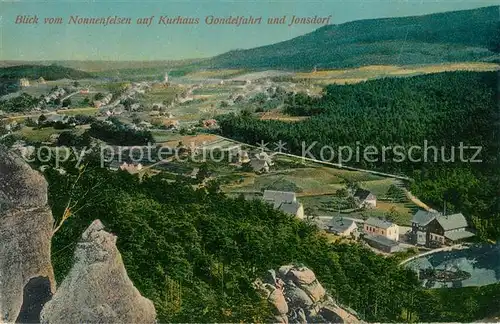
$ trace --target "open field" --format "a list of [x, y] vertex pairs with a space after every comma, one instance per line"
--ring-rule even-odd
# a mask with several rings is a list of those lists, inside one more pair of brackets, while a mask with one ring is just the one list
[[66, 129], [60, 130], [50, 127], [38, 129], [34, 129], [30, 127], [24, 127], [19, 131], [15, 133], [29, 141], [38, 142], [50, 141], [50, 136], [54, 134], [58, 134], [67, 131], [75, 131], [81, 133], [84, 131], [82, 130], [70, 130]]
[[98, 111], [98, 109], [93, 107], [87, 107], [83, 108], [78, 108], [63, 110], [58, 110], [57, 113], [63, 115], [73, 116], [78, 115], [91, 115], [89, 116], [95, 115]]
[[[410, 202], [399, 202], [383, 201], [377, 200], [377, 208], [362, 210], [341, 210], [339, 215], [346, 217], [361, 219], [365, 219], [369, 217], [377, 217], [385, 218], [387, 214], [391, 213], [394, 217], [393, 221], [399, 225], [404, 226], [409, 226], [414, 213], [417, 211], [417, 207]], [[298, 199], [304, 206], [307, 216], [339, 216], [338, 203], [338, 198], [333, 195], [320, 195], [318, 196], [312, 196], [298, 197]]]
[[184, 77], [189, 78], [197, 79], [212, 78], [217, 78], [224, 79], [234, 77], [236, 76], [241, 75], [247, 71], [243, 69], [218, 69], [216, 70], [201, 70], [186, 74]]
[[466, 62], [462, 63], [454, 63], [408, 66], [392, 66], [374, 65], [351, 69], [329, 70], [295, 74], [293, 78], [300, 79], [310, 79], [318, 83], [323, 84], [335, 83], [340, 84], [347, 84], [356, 83], [376, 78], [385, 77], [412, 76], [420, 74], [440, 73], [440, 72], [465, 70], [470, 71], [493, 71], [500, 70], [500, 65], [495, 63], [473, 62]]
[[287, 122], [297, 122], [302, 121], [310, 117], [306, 116], [290, 116], [277, 111], [270, 111], [260, 114], [260, 119], [263, 120], [277, 120]]
[[162, 103], [165, 101], [170, 102], [174, 100], [175, 96], [183, 91], [183, 88], [179, 86], [168, 86], [164, 87], [153, 87], [152, 90], [147, 92], [141, 101], [147, 105], [151, 105], [154, 103]]
[[[299, 159], [283, 156], [277, 156], [270, 173], [260, 174], [238, 172], [234, 174], [237, 180], [226, 184], [222, 187], [225, 192], [231, 194], [244, 194], [248, 196], [259, 196], [265, 190], [294, 191], [297, 195], [297, 199], [303, 203], [307, 216], [333, 216], [338, 215], [338, 209], [340, 205], [343, 216], [362, 219], [369, 217], [385, 217], [390, 212], [396, 223], [409, 226], [412, 216], [418, 207], [403, 195], [401, 200], [393, 201], [386, 198], [387, 192], [392, 185], [399, 185], [399, 180], [393, 179], [358, 171], [352, 171], [327, 167], [309, 162], [304, 163]], [[365, 189], [369, 190], [378, 197], [377, 208], [358, 211], [344, 208], [348, 200], [334, 196], [338, 189], [345, 188], [345, 181], [355, 182]]]
[[289, 76], [293, 74], [292, 72], [283, 71], [279, 70], [265, 70], [267, 71], [252, 72], [241, 75], [232, 79], [237, 80], [241, 80], [239, 81], [249, 80], [251, 81], [260, 79], [278, 77], [285, 76]]
[[157, 144], [158, 143], [163, 143], [180, 139], [182, 136], [177, 132], [168, 132], [164, 131], [152, 130], [151, 132]]
[[197, 147], [203, 145], [204, 143], [207, 144], [211, 143], [220, 139], [218, 136], [209, 134], [203, 134], [199, 135], [191, 135], [183, 136], [177, 135], [179, 136], [174, 137], [168, 141], [164, 142], [163, 145], [170, 147], [176, 147], [181, 141], [184, 146], [189, 147], [193, 146], [193, 145]]
[[[284, 170], [272, 171], [270, 173], [258, 175], [254, 174], [243, 183], [235, 184], [227, 188], [229, 191], [254, 192], [259, 192], [271, 188], [275, 190], [283, 190], [293, 188], [299, 197], [324, 195], [333, 194], [339, 189], [343, 188], [345, 180], [358, 182], [364, 186], [368, 186], [371, 181], [385, 181], [386, 179], [366, 173], [342, 170], [320, 166], [310, 167], [296, 168]], [[387, 189], [392, 182], [387, 181]], [[380, 184], [375, 185], [380, 187]]]

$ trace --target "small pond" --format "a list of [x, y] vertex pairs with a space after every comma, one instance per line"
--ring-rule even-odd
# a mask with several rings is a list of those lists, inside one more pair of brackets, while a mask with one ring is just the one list
[[483, 286], [500, 282], [500, 244], [494, 245], [481, 244], [472, 246], [459, 250], [445, 251], [441, 251], [423, 256], [415, 259], [405, 264], [405, 267], [412, 269], [419, 273], [419, 277], [426, 288], [453, 288], [479, 286]]

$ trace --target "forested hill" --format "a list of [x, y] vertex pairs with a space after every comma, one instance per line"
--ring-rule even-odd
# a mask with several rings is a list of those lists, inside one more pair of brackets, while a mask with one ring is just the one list
[[68, 79], [78, 79], [91, 78], [92, 74], [82, 71], [57, 65], [19, 65], [0, 68], [0, 79], [3, 80], [24, 78], [33, 79], [37, 79], [41, 77], [47, 80], [55, 80], [67, 78]]
[[421, 64], [463, 61], [489, 60], [500, 51], [499, 6], [491, 6], [472, 10], [457, 11], [419, 16], [363, 20], [322, 27], [313, 32], [284, 42], [246, 50], [235, 50], [213, 58], [210, 63], [213, 67], [238, 68], [275, 68], [292, 69], [337, 68], [378, 64], [391, 65]]
[[[468, 217], [478, 230], [481, 237], [499, 238], [500, 234], [500, 217], [498, 189], [500, 185], [499, 162], [500, 143], [498, 129], [500, 118], [498, 110], [498, 74], [494, 72], [481, 73], [467, 72], [449, 72], [444, 73], [406, 78], [390, 78], [375, 80], [353, 85], [331, 85], [325, 88], [323, 98], [309, 98], [306, 94], [289, 95], [285, 112], [294, 115], [313, 115], [309, 119], [295, 123], [259, 120], [245, 114], [238, 116], [220, 116], [219, 121], [223, 135], [249, 143], [273, 143], [284, 141], [289, 152], [300, 155], [312, 144], [317, 143], [309, 151], [314, 157], [328, 159], [330, 155], [321, 152], [322, 148], [332, 146], [337, 153], [340, 146], [348, 146], [354, 151], [359, 147], [362, 153], [366, 147], [374, 146], [379, 152], [375, 159], [355, 156], [347, 162], [338, 160], [338, 153], [333, 162], [393, 173], [402, 173], [415, 179], [412, 190], [421, 199], [440, 211], [446, 199], [448, 211], [461, 212]], [[481, 146], [480, 157], [470, 162], [475, 151], [465, 150], [461, 160], [459, 149], [461, 143], [465, 146]], [[390, 149], [385, 153], [381, 153], [384, 147], [394, 148], [398, 146], [404, 147], [403, 159], [395, 150]], [[412, 150], [410, 159], [410, 149], [413, 145], [421, 148]], [[437, 149], [425, 149], [426, 145]]]
[[[270, 310], [265, 301], [259, 298], [252, 284], [256, 278], [262, 278], [269, 270], [288, 263], [302, 264], [314, 270], [319, 280], [336, 301], [352, 308], [367, 322], [468, 322], [489, 315], [497, 310], [498, 285], [489, 286], [482, 289], [454, 289], [431, 291], [425, 291], [412, 271], [398, 266], [401, 256], [385, 258], [358, 244], [332, 243], [314, 226], [278, 211], [260, 200], [230, 199], [220, 192], [216, 183], [209, 182], [207, 187], [195, 190], [192, 185], [204, 179], [187, 180], [180, 176], [173, 184], [167, 174], [141, 179], [124, 171], [114, 173], [100, 166], [99, 154], [96, 150], [94, 160], [91, 155], [86, 157], [86, 167], [76, 169], [72, 159], [61, 165], [68, 173], [62, 176], [54, 167], [44, 173], [49, 183], [49, 199], [56, 222], [60, 221], [70, 200], [73, 204], [72, 213], [52, 239], [52, 259], [57, 282], [61, 282], [73, 264], [73, 252], [80, 236], [93, 220], [100, 219], [109, 231], [117, 235], [119, 248], [128, 274], [141, 294], [154, 302], [160, 323], [220, 322], [225, 323], [269, 322]], [[55, 159], [49, 163], [55, 167]]]

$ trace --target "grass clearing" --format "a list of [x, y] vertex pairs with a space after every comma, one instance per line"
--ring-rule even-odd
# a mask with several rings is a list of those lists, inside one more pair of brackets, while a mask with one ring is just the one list
[[297, 122], [302, 121], [309, 118], [309, 116], [290, 116], [277, 111], [271, 111], [263, 113], [260, 116], [260, 120], [277, 120], [287, 122]]
[[179, 94], [185, 90], [181, 86], [170, 85], [168, 86], [156, 86], [154, 87], [143, 96], [145, 97], [141, 100], [147, 105], [151, 105], [155, 103], [163, 103], [164, 101], [171, 102], [174, 100], [176, 95]]
[[241, 75], [247, 72], [246, 70], [242, 69], [223, 69], [219, 70], [202, 70], [190, 73], [186, 75], [186, 77], [191, 78], [222, 78], [220, 79], [230, 78], [236, 76]]
[[180, 141], [185, 147], [190, 147], [194, 145], [195, 147], [209, 144], [220, 139], [218, 136], [210, 134], [190, 135], [184, 136], [180, 136], [178, 133], [176, 138], [163, 143], [166, 146], [172, 147], [176, 147], [179, 143]]
[[78, 108], [63, 110], [58, 110], [57, 113], [63, 115], [71, 116], [80, 115], [87, 115], [92, 116], [94, 115], [98, 112], [98, 108], [90, 107], [86, 107], [82, 108]]
[[[376, 185], [381, 187], [384, 183], [379, 181], [384, 178], [361, 172], [342, 170], [320, 166], [313, 167], [299, 167], [275, 171], [271, 171], [271, 173], [258, 175], [254, 174], [253, 178], [240, 183], [232, 184], [228, 189], [234, 191], [261, 191], [271, 188], [274, 190], [295, 191], [299, 197], [312, 196], [332, 195], [338, 190], [344, 187], [344, 182], [347, 178], [351, 181], [366, 181], [364, 182], [377, 181], [381, 183]], [[388, 188], [392, 182], [386, 180], [385, 184]]]
[[66, 131], [75, 131], [81, 133], [83, 132], [83, 130], [79, 130], [63, 129], [61, 130], [50, 127], [38, 129], [35, 129], [31, 127], [25, 127], [15, 133], [29, 141], [36, 142], [45, 142], [50, 140], [50, 136], [54, 134], [59, 134]]
[[179, 133], [175, 132], [158, 131], [152, 130], [151, 132], [156, 143], [163, 143], [180, 139], [182, 137]]
[[421, 74], [438, 73], [452, 71], [475, 71], [479, 72], [488, 71], [495, 71], [500, 70], [500, 64], [481, 62], [461, 62], [459, 63], [453, 63], [422, 65], [399, 66], [379, 65], [374, 65], [351, 69], [328, 70], [304, 73], [296, 73], [293, 78], [300, 79], [307, 79], [315, 81], [319, 84], [350, 84], [362, 82], [371, 79], [383, 77], [398, 76], [411, 76]]

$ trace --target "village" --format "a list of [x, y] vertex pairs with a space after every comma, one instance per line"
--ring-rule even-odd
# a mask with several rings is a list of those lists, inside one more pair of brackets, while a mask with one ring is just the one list
[[[150, 131], [156, 144], [155, 151], [168, 148], [172, 151], [168, 157], [152, 161], [137, 159], [130, 153], [138, 146], [124, 144], [106, 163], [111, 171], [124, 171], [141, 176], [161, 173], [195, 179], [202, 176], [221, 181], [223, 190], [229, 195], [242, 196], [246, 199], [261, 199], [275, 208], [302, 220], [314, 223], [334, 240], [357, 241], [380, 254], [388, 255], [417, 248], [422, 252], [459, 244], [474, 237], [474, 231], [461, 213], [448, 214], [434, 210], [418, 200], [405, 188], [404, 179], [365, 170], [352, 170], [315, 161], [306, 161], [302, 158], [238, 142], [218, 135], [217, 114], [242, 111], [251, 107], [271, 106], [260, 113], [262, 119], [285, 118], [275, 113], [272, 108], [283, 104], [285, 93], [303, 92], [314, 97], [319, 88], [307, 83], [290, 82], [282, 72], [274, 75], [273, 71], [226, 78], [217, 77], [202, 73], [190, 78], [170, 78], [166, 72], [162, 80], [107, 84], [66, 80], [64, 84], [37, 80], [20, 79], [19, 83], [23, 93], [38, 94], [40, 99], [34, 102], [32, 110], [26, 114], [4, 114], [3, 137], [11, 135], [21, 137], [14, 147], [23, 147], [34, 141], [58, 147], [61, 143], [59, 136], [68, 131], [78, 135], [89, 129], [89, 123], [97, 120], [110, 127], [117, 123], [132, 132]], [[216, 163], [195, 162], [215, 151], [225, 156]], [[98, 145], [105, 145], [107, 141], [100, 141]], [[286, 79], [274, 81], [278, 76]], [[43, 88], [49, 93], [40, 93]]]

